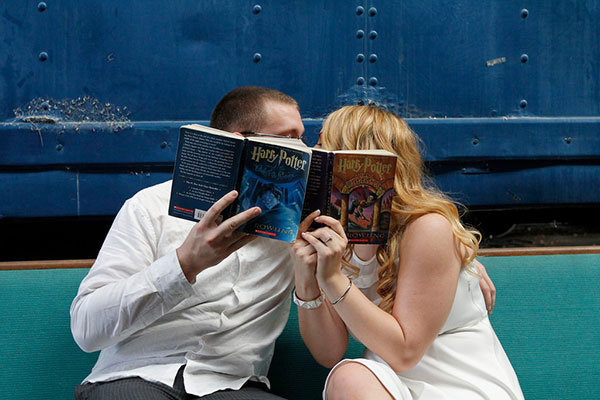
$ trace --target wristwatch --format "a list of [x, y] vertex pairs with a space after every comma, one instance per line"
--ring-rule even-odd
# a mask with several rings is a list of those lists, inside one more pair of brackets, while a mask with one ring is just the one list
[[321, 294], [316, 299], [309, 301], [304, 301], [299, 299], [296, 294], [296, 292], [294, 289], [293, 294], [293, 300], [296, 305], [302, 308], [307, 309], [314, 309], [318, 308], [322, 304], [324, 297], [322, 291]]

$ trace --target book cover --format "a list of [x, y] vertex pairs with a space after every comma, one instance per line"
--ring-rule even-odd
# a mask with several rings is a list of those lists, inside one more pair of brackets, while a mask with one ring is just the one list
[[[391, 218], [391, 207], [394, 191], [396, 157], [393, 153], [381, 150], [365, 151], [326, 151], [314, 149], [311, 164], [311, 176], [307, 185], [307, 198], [304, 205], [303, 216], [319, 208], [322, 213], [338, 219], [345, 230], [349, 243], [374, 244], [386, 244]], [[313, 175], [313, 167], [320, 172]], [[308, 193], [314, 193], [310, 198]]]
[[[199, 221], [213, 204], [228, 192], [237, 188], [240, 172], [240, 165], [244, 147], [244, 137], [219, 131], [199, 125], [191, 125], [180, 127], [178, 147], [175, 162], [169, 210], [170, 215], [194, 221]], [[221, 215], [225, 219], [234, 214], [235, 207], [229, 206]]]
[[256, 205], [262, 209], [261, 214], [240, 227], [240, 231], [290, 242], [295, 240], [299, 226], [310, 162], [310, 152], [303, 151], [290, 148], [282, 148], [272, 144], [254, 141], [248, 141], [246, 148], [237, 209], [238, 213]]
[[310, 164], [311, 150], [298, 140], [259, 134], [251, 137], [245, 137], [201, 125], [187, 125], [180, 128], [180, 133], [169, 208], [170, 215], [198, 222], [216, 201], [230, 191], [236, 189], [239, 193], [238, 199], [220, 215], [224, 219], [258, 205], [263, 211], [260, 215], [237, 229], [250, 234], [291, 242], [296, 238]]

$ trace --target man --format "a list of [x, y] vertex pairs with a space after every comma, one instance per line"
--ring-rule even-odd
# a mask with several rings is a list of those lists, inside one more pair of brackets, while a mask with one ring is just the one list
[[[217, 225], [216, 221], [222, 210], [236, 199], [237, 192], [231, 192], [215, 203], [200, 222], [195, 223], [167, 215], [171, 181], [142, 190], [127, 201], [117, 215], [94, 265], [82, 282], [71, 307], [71, 325], [73, 336], [80, 347], [87, 352], [102, 350], [93, 371], [76, 390], [75, 399], [251, 399], [281, 399], [267, 392], [267, 374], [275, 340], [284, 328], [289, 312], [293, 275], [286, 243], [246, 235], [235, 231], [237, 227], [261, 213], [258, 207], [251, 208]], [[255, 131], [284, 136], [299, 137], [305, 132], [296, 101], [281, 92], [259, 87], [242, 87], [229, 92], [216, 106], [211, 117], [211, 126], [232, 132]]]

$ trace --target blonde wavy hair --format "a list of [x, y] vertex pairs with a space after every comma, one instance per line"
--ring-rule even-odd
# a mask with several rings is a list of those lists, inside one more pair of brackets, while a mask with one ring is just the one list
[[[478, 231], [466, 227], [461, 223], [457, 206], [445, 195], [436, 188], [424, 171], [423, 161], [419, 149], [419, 139], [402, 118], [382, 109], [370, 106], [345, 106], [329, 115], [324, 122], [320, 138], [321, 146], [328, 150], [351, 150], [384, 149], [398, 155], [396, 170], [395, 195], [392, 202], [390, 235], [387, 245], [378, 246], [377, 259], [381, 266], [378, 272], [378, 284], [377, 293], [383, 298], [378, 307], [391, 314], [396, 292], [400, 239], [405, 228], [408, 224], [424, 214], [437, 213], [445, 217], [451, 224], [454, 236], [471, 251], [463, 252], [462, 267], [467, 266], [476, 256], [481, 236]], [[353, 246], [349, 245], [342, 264], [346, 270], [356, 275], [357, 269], [351, 266], [348, 261], [353, 254]]]

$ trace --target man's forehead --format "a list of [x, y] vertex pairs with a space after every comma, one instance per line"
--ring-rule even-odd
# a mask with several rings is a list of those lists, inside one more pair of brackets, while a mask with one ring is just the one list
[[296, 105], [287, 103], [279, 102], [269, 101], [264, 104], [264, 111], [266, 115], [266, 119], [265, 124], [261, 130], [264, 133], [275, 134], [285, 136], [300, 137], [304, 132], [304, 128], [299, 111]]

